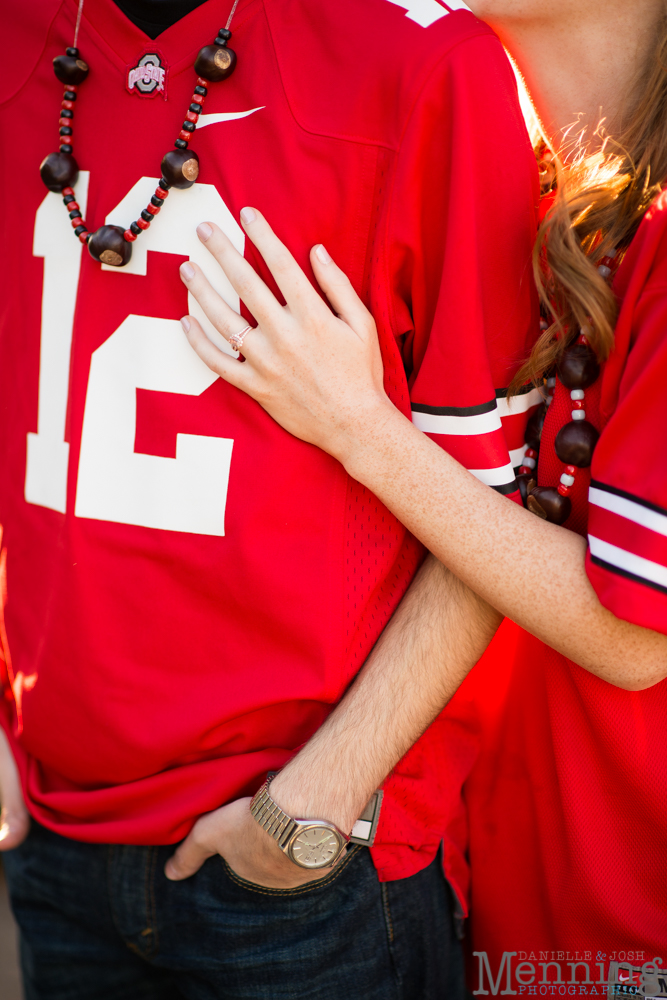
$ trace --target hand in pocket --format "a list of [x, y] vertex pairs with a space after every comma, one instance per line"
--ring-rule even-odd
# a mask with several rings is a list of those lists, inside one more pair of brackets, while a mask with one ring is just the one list
[[17, 767], [4, 732], [0, 727], [0, 851], [7, 851], [16, 847], [26, 839], [30, 825], [30, 818], [23, 797]]

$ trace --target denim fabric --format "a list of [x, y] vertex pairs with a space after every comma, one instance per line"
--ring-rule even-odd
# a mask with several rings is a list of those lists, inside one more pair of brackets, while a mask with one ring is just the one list
[[92, 845], [65, 839], [35, 824], [26, 843], [4, 856], [12, 904], [21, 932], [21, 955], [27, 1000], [343, 1000], [463, 1000], [463, 960], [453, 927], [449, 892], [437, 858], [427, 869], [408, 879], [380, 884], [367, 849], [356, 846], [332, 875], [312, 885], [290, 890], [266, 889], [239, 878], [219, 856], [209, 859], [195, 876], [177, 884], [166, 879], [162, 867], [174, 848]]

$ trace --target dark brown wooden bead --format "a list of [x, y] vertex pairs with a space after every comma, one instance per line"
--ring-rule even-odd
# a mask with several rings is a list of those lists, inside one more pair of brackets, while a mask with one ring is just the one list
[[571, 512], [571, 501], [569, 497], [563, 496], [554, 487], [535, 487], [527, 497], [527, 508], [541, 518], [555, 524], [563, 524]]
[[592, 385], [598, 378], [600, 370], [596, 355], [588, 344], [575, 343], [567, 347], [558, 366], [558, 376], [565, 387], [571, 390], [576, 389], [585, 389]]
[[527, 507], [527, 496], [536, 485], [536, 481], [533, 473], [524, 474], [526, 473], [516, 475], [516, 480], [518, 485], [523, 505]]
[[546, 406], [544, 403], [532, 414], [528, 421], [526, 426], [525, 439], [528, 447], [536, 451], [539, 450], [542, 431], [546, 413]]
[[91, 255], [94, 259], [104, 264], [117, 267], [126, 265], [131, 258], [132, 244], [124, 239], [124, 231], [121, 226], [104, 225], [92, 234], [88, 242], [88, 248]]
[[50, 191], [60, 192], [67, 187], [73, 187], [76, 183], [79, 171], [78, 165], [71, 153], [61, 152], [55, 152], [48, 155], [42, 162], [40, 166], [40, 174], [44, 183]]
[[192, 186], [197, 179], [199, 171], [199, 158], [194, 151], [187, 149], [174, 149], [167, 152], [163, 158], [161, 165], [161, 171], [170, 186], [180, 189], [186, 189]]
[[586, 468], [590, 466], [593, 453], [599, 437], [599, 433], [591, 423], [585, 420], [577, 422], [573, 420], [564, 425], [558, 433], [555, 440], [555, 452], [562, 463], [576, 466], [580, 468]]
[[89, 67], [83, 60], [66, 55], [61, 55], [54, 58], [53, 63], [54, 71], [57, 78], [64, 84], [77, 85], [83, 82], [86, 78], [89, 72]]
[[216, 45], [206, 45], [200, 51], [194, 65], [195, 72], [201, 77], [211, 82], [218, 82], [230, 76], [235, 69], [237, 60], [236, 53], [229, 48]]

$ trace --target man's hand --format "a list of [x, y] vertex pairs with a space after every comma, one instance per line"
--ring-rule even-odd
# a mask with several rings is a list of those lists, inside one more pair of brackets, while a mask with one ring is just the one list
[[221, 855], [236, 874], [247, 881], [270, 888], [295, 888], [328, 875], [332, 869], [328, 868], [312, 872], [298, 867], [282, 852], [275, 841], [259, 826], [250, 813], [250, 798], [243, 798], [202, 816], [165, 866], [165, 875], [172, 880], [180, 880], [195, 874], [205, 861], [216, 854]]
[[18, 846], [27, 836], [30, 825], [30, 818], [23, 797], [17, 768], [6, 737], [4, 731], [0, 728], [0, 801], [2, 808], [0, 814], [0, 851], [8, 851]]

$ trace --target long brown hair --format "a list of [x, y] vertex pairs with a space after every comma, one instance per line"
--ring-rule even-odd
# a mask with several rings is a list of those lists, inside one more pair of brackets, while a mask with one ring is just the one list
[[606, 280], [597, 272], [600, 259], [616, 251], [617, 259], [626, 251], [645, 213], [667, 177], [667, 12], [661, 20], [654, 49], [638, 76], [633, 95], [617, 137], [605, 137], [599, 153], [579, 156], [565, 167], [555, 156], [557, 195], [538, 232], [533, 258], [535, 277], [542, 304], [552, 323], [542, 334], [509, 388], [510, 395], [527, 382], [538, 384], [557, 363], [566, 346], [583, 330], [600, 361], [607, 358], [613, 346], [618, 303]]

